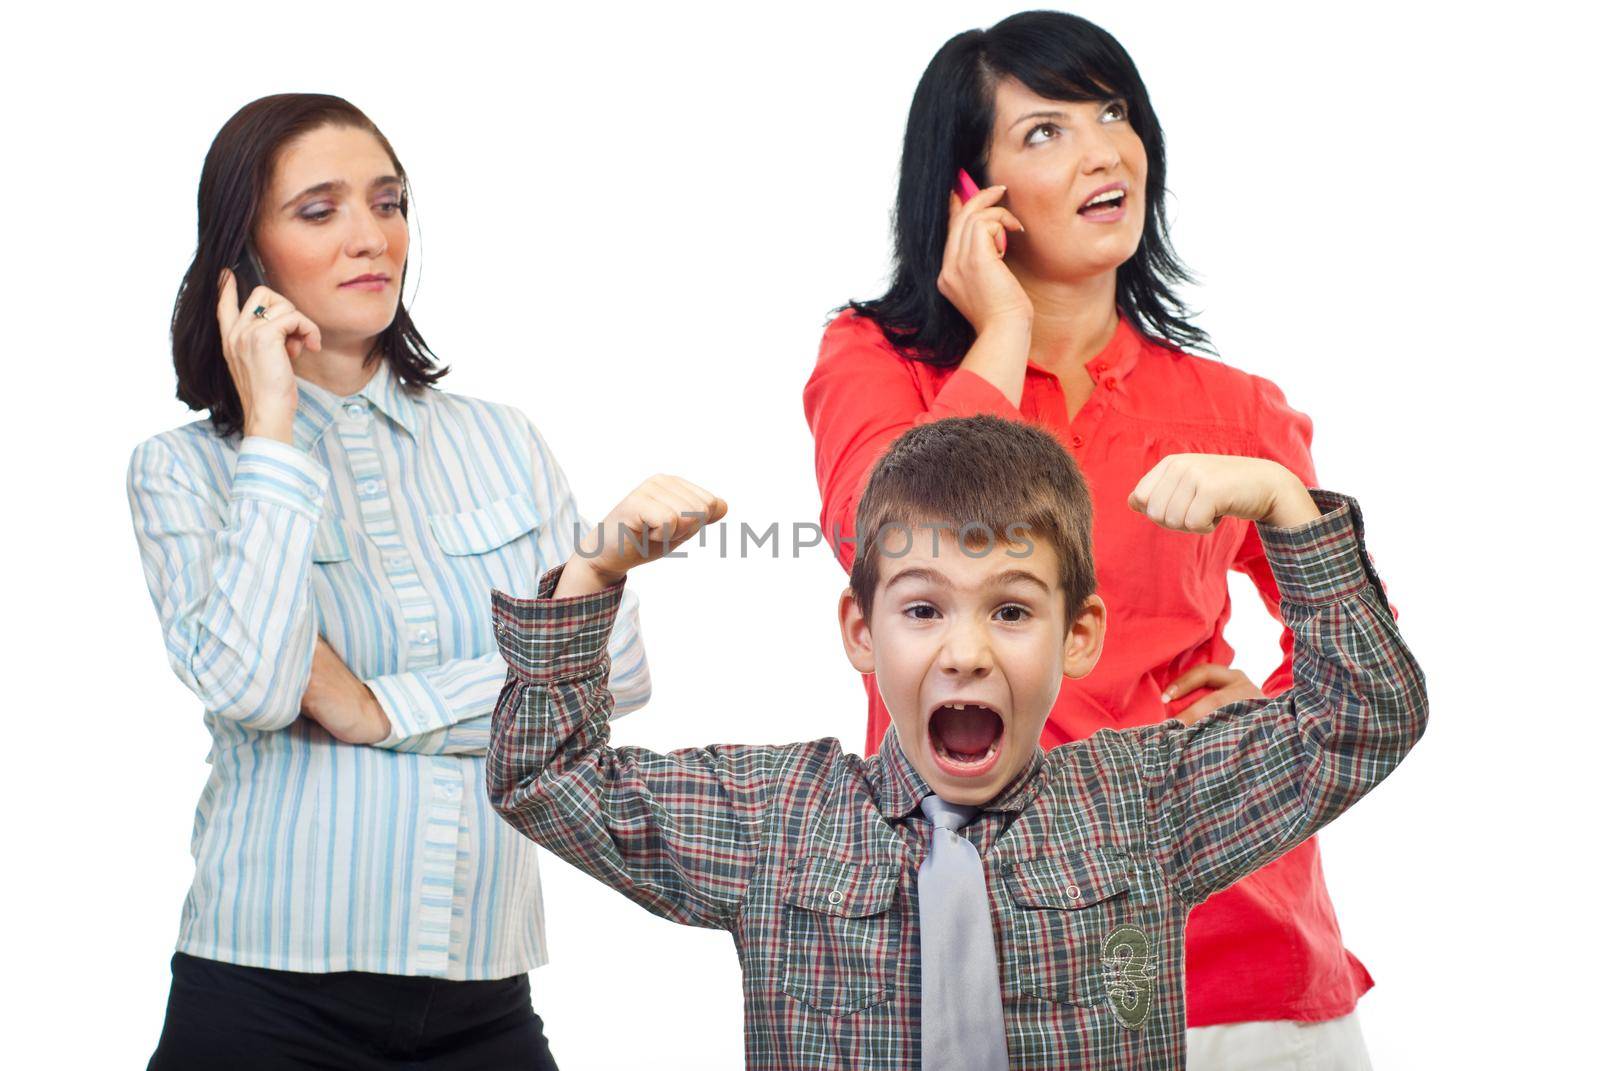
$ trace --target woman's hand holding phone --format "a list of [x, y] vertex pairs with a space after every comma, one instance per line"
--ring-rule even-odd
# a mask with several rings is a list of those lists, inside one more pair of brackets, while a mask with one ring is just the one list
[[[225, 269], [220, 281], [217, 314], [224, 356], [243, 409], [243, 435], [267, 437], [292, 444], [293, 419], [297, 403], [297, 390], [292, 362], [304, 349], [321, 350], [320, 330], [310, 319], [299, 313], [287, 299], [262, 285], [255, 288], [241, 306], [234, 273]], [[263, 316], [253, 315], [258, 306], [266, 310]]]
[[998, 205], [1005, 192], [1004, 186], [992, 186], [975, 192], [964, 202], [958, 189], [950, 193], [948, 230], [941, 269], [937, 282], [939, 291], [956, 307], [980, 335], [988, 328], [1003, 323], [1031, 324], [1033, 308], [1028, 296], [1002, 260], [1006, 231], [1023, 232], [1023, 226], [1009, 210]]

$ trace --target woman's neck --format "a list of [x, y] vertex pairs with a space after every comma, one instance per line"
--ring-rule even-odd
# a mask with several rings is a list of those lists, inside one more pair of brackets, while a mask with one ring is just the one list
[[1087, 280], [1068, 282], [1053, 282], [1030, 279], [1020, 280], [1033, 305], [1032, 334], [1029, 357], [1031, 361], [1057, 375], [1078, 370], [1108, 345], [1116, 330], [1115, 272], [1111, 271]]
[[346, 342], [325, 340], [321, 351], [304, 350], [293, 362], [294, 372], [298, 376], [341, 397], [351, 396], [359, 392], [376, 375], [378, 363], [365, 364], [366, 355], [371, 352], [374, 338]]

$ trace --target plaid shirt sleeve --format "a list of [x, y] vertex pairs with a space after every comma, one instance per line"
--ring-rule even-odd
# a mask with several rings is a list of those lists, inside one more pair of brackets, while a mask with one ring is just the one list
[[553, 599], [563, 565], [542, 576], [534, 599], [520, 599], [496, 590], [492, 596], [497, 641], [510, 670], [494, 714], [487, 760], [488, 795], [497, 812], [524, 835], [658, 915], [685, 924], [731, 929], [760, 852], [762, 822], [770, 794], [775, 747], [735, 746], [686, 749], [667, 754], [608, 746], [613, 697], [606, 683], [611, 663], [606, 643], [621, 603], [625, 581], [592, 595]]
[[1136, 732], [1142, 760], [1153, 849], [1164, 859], [1179, 894], [1196, 903], [1284, 853], [1334, 819], [1387, 776], [1421, 736], [1428, 716], [1423, 674], [1402, 639], [1364, 547], [1361, 511], [1353, 499], [1317, 489], [1311, 493], [1324, 514], [1317, 520], [1291, 529], [1257, 526], [1282, 597], [1282, 617], [1295, 634], [1293, 687], [1277, 697], [1230, 703], [1190, 727], [1171, 721]]

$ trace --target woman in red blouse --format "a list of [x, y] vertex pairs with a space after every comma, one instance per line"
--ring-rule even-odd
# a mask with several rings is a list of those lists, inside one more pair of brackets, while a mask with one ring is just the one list
[[[1225, 703], [1285, 689], [1291, 681], [1291, 633], [1283, 632], [1284, 662], [1260, 687], [1235, 668], [1222, 631], [1229, 616], [1228, 569], [1246, 573], [1275, 617], [1280, 598], [1253, 525], [1229, 519], [1203, 538], [1151, 526], [1125, 505], [1134, 484], [1162, 457], [1173, 452], [1226, 453], [1276, 459], [1313, 487], [1309, 421], [1268, 381], [1185, 351], [1210, 347], [1173, 292], [1188, 277], [1169, 246], [1164, 213], [1164, 152], [1160, 128], [1134, 64], [1113, 37], [1079, 17], [1031, 11], [953, 38], [936, 54], [917, 87], [908, 120], [896, 212], [896, 265], [891, 287], [877, 300], [854, 302], [828, 326], [803, 400], [815, 442], [824, 531], [848, 571], [856, 501], [874, 460], [907, 427], [943, 417], [990, 413], [1047, 427], [1079, 461], [1094, 494], [1097, 570], [1110, 621], [1104, 654], [1094, 674], [1061, 692], [1044, 733], [1045, 747], [1086, 737], [1099, 729], [1201, 717]], [[1189, 918], [1187, 992], [1192, 1067], [1275, 1067], [1309, 1051], [1328, 1053], [1320, 1067], [1369, 1067], [1353, 1009], [1372, 979], [1341, 941], [1314, 840], [1207, 901]], [[875, 750], [888, 726], [887, 713], [869, 676], [868, 748]], [[965, 203], [952, 191], [960, 168], [985, 187]]]

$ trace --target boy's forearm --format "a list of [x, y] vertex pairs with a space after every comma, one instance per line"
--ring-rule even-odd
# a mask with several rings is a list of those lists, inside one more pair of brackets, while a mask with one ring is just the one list
[[534, 598], [520, 599], [496, 590], [492, 596], [495, 636], [510, 671], [493, 715], [487, 766], [487, 792], [494, 808], [522, 832], [537, 839], [548, 798], [541, 785], [575, 757], [607, 745], [611, 696], [605, 684], [609, 666], [608, 640], [622, 599], [623, 583], [571, 596], [556, 596], [568, 567], [559, 566], [543, 575]]
[[1354, 501], [1320, 490], [1312, 495], [1322, 514], [1316, 521], [1292, 527], [1260, 525], [1261, 536], [1282, 596], [1283, 619], [1295, 632], [1294, 688], [1275, 699], [1225, 707], [1193, 728], [1168, 735], [1157, 770], [1167, 769], [1156, 786], [1167, 798], [1174, 871], [1193, 896], [1204, 897], [1288, 850], [1349, 807], [1387, 775], [1422, 734], [1428, 710], [1422, 674], [1400, 636], [1362, 544], [1360, 512]]
[[[1318, 523], [1262, 530], [1263, 541], [1283, 598], [1286, 620], [1296, 632], [1293, 698], [1298, 735], [1311, 765], [1303, 800], [1313, 829], [1326, 824], [1386, 777], [1422, 735], [1428, 718], [1424, 677], [1397, 627], [1381, 583], [1365, 551], [1362, 515], [1354, 500], [1319, 490], [1314, 495], [1324, 518]], [[1344, 523], [1334, 523], [1341, 510], [1348, 511]]]
[[497, 638], [510, 670], [495, 713], [485, 770], [491, 804], [514, 828], [575, 867], [659, 915], [691, 925], [728, 926], [759, 853], [757, 842], [770, 748], [708, 748], [659, 754], [638, 748], [611, 748], [608, 743], [613, 700], [608, 683], [608, 636], [622, 600], [621, 582], [577, 597], [555, 597], [566, 566], [544, 574], [535, 599], [516, 599], [496, 591], [493, 597]]

